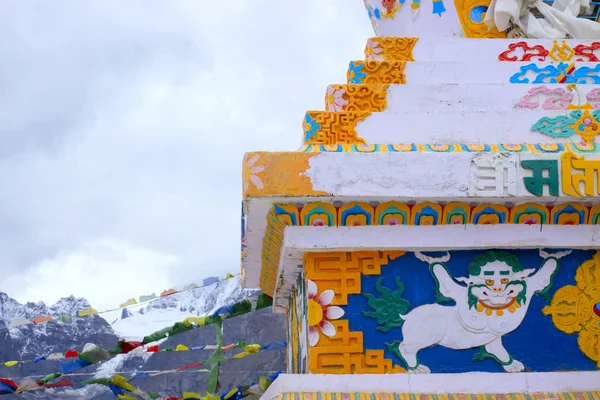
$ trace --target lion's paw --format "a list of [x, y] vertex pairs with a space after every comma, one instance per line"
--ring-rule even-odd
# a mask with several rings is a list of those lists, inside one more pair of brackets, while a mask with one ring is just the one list
[[524, 371], [525, 367], [524, 368], [524, 364], [517, 360], [513, 360], [510, 364], [503, 366], [504, 370], [507, 372], [520, 372]]
[[407, 371], [408, 373], [417, 374], [427, 374], [431, 373], [430, 369], [427, 366], [420, 364], [414, 368]]

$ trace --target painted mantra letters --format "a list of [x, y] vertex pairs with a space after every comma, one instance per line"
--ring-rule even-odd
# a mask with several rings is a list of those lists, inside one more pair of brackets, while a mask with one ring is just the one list
[[[600, 195], [600, 160], [587, 160], [582, 156], [578, 156], [573, 153], [567, 152], [562, 154], [560, 164], [560, 185], [563, 195], [578, 197], [591, 197]], [[523, 169], [532, 171], [532, 175], [523, 177], [523, 182], [527, 191], [536, 196], [544, 196], [544, 187], [548, 186], [548, 194], [551, 196], [559, 196], [559, 175], [558, 160], [540, 159], [522, 160], [520, 165]]]
[[[565, 195], [574, 196], [591, 196], [600, 195], [600, 160], [585, 160], [583, 156], [579, 157], [572, 153], [563, 153], [561, 161], [561, 168], [562, 190]], [[583, 183], [583, 193], [580, 189], [580, 183]], [[579, 173], [575, 170], [582, 170], [584, 173]]]

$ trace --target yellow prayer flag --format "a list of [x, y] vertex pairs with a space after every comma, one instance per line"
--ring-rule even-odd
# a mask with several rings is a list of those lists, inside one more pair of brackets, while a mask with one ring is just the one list
[[80, 317], [85, 316], [94, 315], [98, 314], [97, 310], [90, 308], [91, 309], [79, 310], [78, 314]]
[[189, 349], [188, 347], [182, 344], [178, 344], [180, 345], [177, 345], [175, 351], [188, 351]]
[[230, 273], [229, 273], [225, 276], [224, 280], [226, 280], [230, 279], [234, 277], [234, 275]]
[[200, 394], [193, 392], [184, 392], [183, 395], [183, 400], [190, 399], [202, 399], [202, 397]]
[[136, 302], [135, 298], [131, 298], [126, 301], [126, 302], [121, 304], [120, 307], [121, 308], [122, 308], [133, 305], [137, 304], [137, 300]]
[[14, 366], [18, 364], [18, 361], [7, 361], [9, 362], [5, 362], [4, 364], [6, 367], [10, 367]]
[[184, 320], [184, 324], [188, 326], [192, 325], [194, 323], [199, 326], [204, 326], [205, 324], [206, 317], [189, 317]]
[[251, 344], [253, 345], [248, 345], [243, 347], [244, 351], [233, 356], [232, 358], [242, 358], [247, 356], [251, 354], [255, 354], [259, 352], [261, 346], [258, 344]]
[[130, 384], [128, 380], [122, 376], [118, 375], [114, 375], [112, 379], [113, 384], [124, 389], [132, 392], [136, 391], [136, 388]]
[[238, 390], [239, 389], [235, 388], [229, 391], [224, 397], [224, 399], [228, 399], [237, 394]]
[[124, 394], [119, 394], [118, 397], [119, 399], [126, 400], [139, 400], [137, 399], [139, 398]]

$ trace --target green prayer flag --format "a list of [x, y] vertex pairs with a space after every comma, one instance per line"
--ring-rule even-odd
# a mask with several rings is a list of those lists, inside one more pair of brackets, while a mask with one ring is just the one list
[[45, 384], [63, 375], [60, 373], [53, 373], [45, 376], [41, 379], [38, 382], [42, 384]]
[[273, 302], [273, 299], [269, 296], [264, 293], [261, 293], [258, 297], [256, 308], [256, 310], [259, 310], [268, 307], [272, 306]]

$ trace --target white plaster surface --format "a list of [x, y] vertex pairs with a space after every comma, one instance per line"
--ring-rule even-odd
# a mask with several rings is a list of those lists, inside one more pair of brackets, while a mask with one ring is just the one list
[[246, 288], [259, 288], [260, 282], [260, 272], [262, 268], [262, 255], [263, 242], [267, 225], [267, 215], [272, 205], [272, 199], [249, 199], [245, 201], [246, 213], [246, 230], [244, 238], [245, 248], [243, 251], [243, 257], [242, 265], [243, 275], [242, 286]]
[[600, 390], [600, 371], [594, 372], [586, 372], [534, 373], [496, 373], [474, 372], [459, 374], [428, 374], [424, 375], [414, 374], [367, 374], [358, 376], [354, 375], [318, 375], [314, 374], [296, 375], [283, 374], [279, 376], [260, 399], [264, 400], [276, 399], [279, 394], [289, 392], [333, 392], [344, 393], [363, 392], [367, 393], [394, 392], [398, 393], [457, 394], [463, 393], [470, 394], [490, 394], [554, 392], [593, 391]]
[[[532, 39], [473, 39], [465, 40], [458, 38], [443, 38], [419, 37], [418, 41], [413, 49], [413, 58], [417, 61], [460, 61], [467, 60], [473, 62], [489, 61], [498, 60], [498, 56], [505, 51], [509, 49], [510, 44], [525, 41], [529, 47], [537, 46], [541, 46], [550, 51], [554, 43], [554, 40]], [[595, 40], [568, 39], [564, 42], [572, 49], [579, 45], [590, 46]], [[537, 57], [531, 57], [531, 62], [557, 62], [549, 56], [543, 58]], [[520, 60], [524, 54], [523, 50], [517, 48], [508, 55], [511, 57], [517, 56]], [[580, 56], [574, 56], [567, 61], [584, 61], [587, 59]], [[600, 59], [600, 49], [596, 49], [593, 53]], [[562, 45], [562, 40], [557, 43]], [[531, 49], [527, 54], [532, 54]], [[411, 36], [409, 35], [397, 35], [400, 36]]]
[[577, 134], [567, 138], [555, 138], [536, 131], [531, 131], [531, 127], [543, 117], [554, 118], [560, 116], [569, 116], [572, 110], [556, 111], [537, 110], [526, 112], [515, 110], [502, 110], [446, 112], [430, 112], [427, 107], [418, 112], [405, 112], [399, 113], [385, 112], [373, 113], [363, 121], [358, 122], [356, 129], [358, 135], [368, 143], [384, 144], [389, 143], [434, 143], [438, 144], [457, 143], [483, 143], [487, 144], [506, 143], [567, 143], [572, 141], [581, 142], [581, 137]]
[[[369, 154], [359, 153], [322, 153], [309, 160], [310, 169], [305, 174], [311, 178], [314, 190], [332, 193], [337, 196], [399, 196], [430, 197], [442, 194], [446, 196], [461, 197], [467, 196], [470, 181], [469, 176], [471, 161], [474, 155], [466, 153], [455, 153], [450, 157], [436, 157], [436, 153], [374, 153]], [[432, 174], [434, 168], [436, 173]]]
[[284, 249], [303, 251], [361, 251], [378, 250], [435, 251], [495, 248], [517, 248], [521, 249], [540, 248], [559, 248], [586, 249], [600, 247], [600, 225], [571, 226], [567, 225], [530, 225], [520, 224], [472, 225], [413, 226], [407, 225], [385, 226], [323, 227], [307, 227], [303, 226], [285, 227]]
[[[553, 201], [555, 197], [537, 197], [530, 193], [523, 184], [523, 177], [532, 175], [531, 170], [525, 170], [520, 167], [521, 160], [548, 159], [559, 160], [560, 154], [502, 153], [443, 153], [392, 152], [388, 153], [321, 153], [309, 160], [310, 169], [305, 173], [312, 181], [313, 189], [360, 201], [367, 197], [390, 197], [395, 200], [404, 201], [411, 199], [462, 199], [484, 197], [519, 197], [519, 201]], [[485, 182], [484, 190], [475, 188], [478, 175], [489, 173], [482, 160], [495, 159], [499, 160], [505, 182], [501, 178]], [[585, 155], [586, 160], [600, 160], [600, 154]]]
[[[476, 62], [467, 61], [451, 62], [442, 61], [428, 62], [415, 61], [406, 63], [404, 70], [407, 84], [440, 84], [473, 83], [510, 83], [510, 77], [521, 71], [521, 67], [531, 64], [533, 62], [502, 62], [498, 61]], [[533, 82], [538, 74], [530, 72], [525, 76], [530, 81], [521, 83], [550, 83], [550, 76], [539, 82]], [[597, 63], [574, 62], [576, 68], [585, 67], [592, 69], [596, 67]], [[546, 62], [534, 62], [540, 69], [553, 64]], [[590, 75], [598, 76], [598, 73], [590, 73]], [[588, 79], [587, 84], [592, 83]]]
[[[444, 4], [446, 11], [440, 15], [432, 13], [432, 2], [422, 2], [418, 16], [413, 19], [411, 12], [410, 1], [405, 2], [402, 8], [395, 14], [394, 19], [387, 19], [373, 20], [374, 30], [378, 36], [409, 36], [434, 38], [449, 37], [464, 37], [462, 27], [458, 19], [453, 1], [445, 0]], [[381, 0], [367, 0], [365, 4], [382, 9]]]
[[[563, 91], [568, 94], [572, 92], [575, 102], [580, 98], [576, 91], [570, 92], [566, 85], [558, 84], [539, 85], [525, 84], [495, 83], [497, 84], [448, 84], [432, 85], [428, 84], [422, 85], [409, 84], [403, 85], [392, 85], [388, 88], [386, 112], [399, 113], [446, 112], [477, 112], [493, 110], [497, 111], [517, 111], [525, 113], [533, 109], [516, 107], [517, 103], [532, 89], [539, 88], [543, 89]], [[582, 99], [585, 103], [585, 95], [597, 87], [593, 85], [578, 85]], [[539, 99], [539, 105], [536, 111], [544, 111], [544, 102], [548, 96], [537, 94], [531, 100]], [[570, 102], [564, 101], [565, 109]]]

